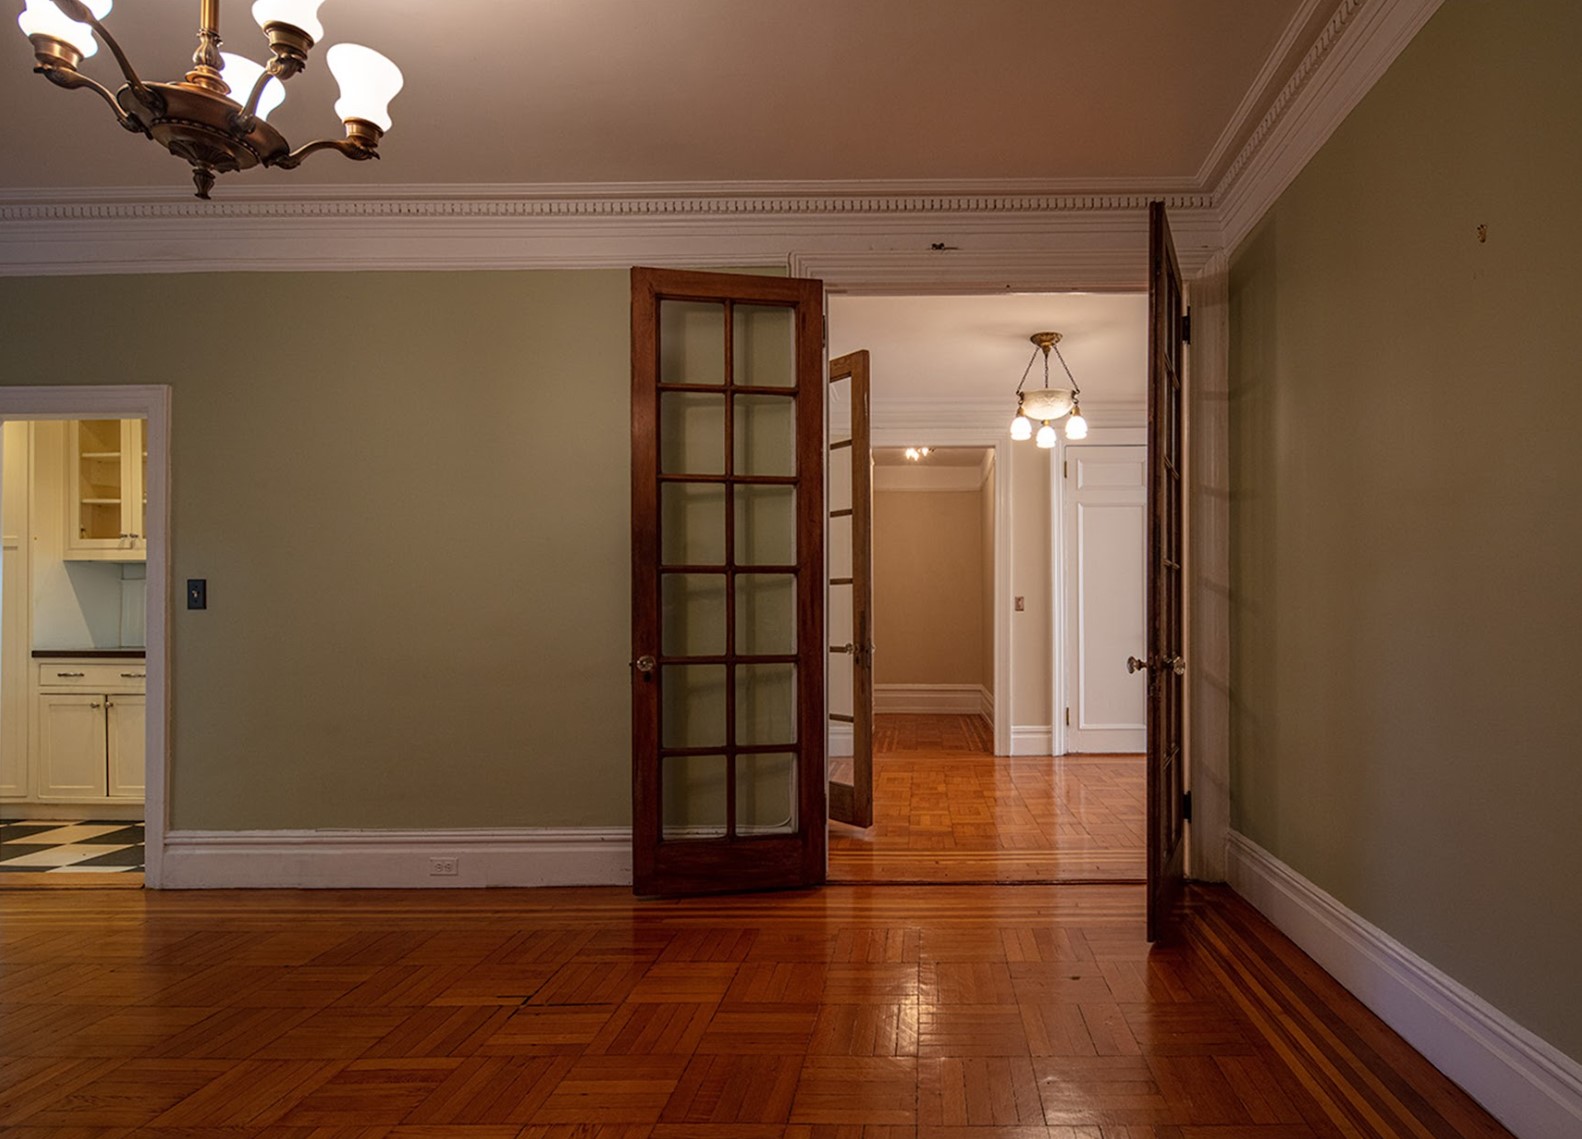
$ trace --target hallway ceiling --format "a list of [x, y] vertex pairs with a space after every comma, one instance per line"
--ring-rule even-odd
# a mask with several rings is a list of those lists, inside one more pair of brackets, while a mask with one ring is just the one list
[[[831, 356], [865, 348], [871, 352], [871, 381], [874, 400], [978, 398], [1003, 402], [1007, 426], [1015, 409], [1014, 392], [1034, 350], [1028, 336], [1039, 330], [1059, 331], [1063, 338], [1059, 346], [1089, 405], [1143, 402], [1146, 397], [1148, 297], [1144, 294], [1080, 294], [1068, 293], [959, 296], [854, 296], [833, 294], [828, 298]], [[1042, 363], [1035, 363], [1027, 379], [1029, 388], [1043, 384]], [[1057, 359], [1050, 358], [1051, 386], [1065, 382]]]
[[[979, 0], [796, 0], [531, 0], [515, 3], [450, 0], [442, 14], [455, 33], [436, 29], [436, 9], [424, 0], [328, 0], [321, 14], [329, 42], [357, 40], [388, 54], [406, 71], [406, 88], [392, 106], [395, 123], [377, 164], [318, 157], [298, 172], [258, 171], [225, 179], [222, 188], [260, 194], [317, 183], [448, 187], [569, 183], [940, 180], [1141, 183], [1163, 189], [1213, 180], [1240, 140], [1220, 137], [1230, 123], [1257, 123], [1238, 107], [1266, 105], [1333, 6], [1301, 0]], [[30, 46], [13, 23], [21, 4], [13, 0], [0, 46], [0, 151], [0, 191], [44, 187], [186, 187], [186, 166], [145, 140], [117, 129], [104, 105], [89, 92], [58, 90], [31, 72]], [[197, 0], [123, 1], [106, 21], [147, 79], [179, 79], [193, 45]], [[332, 111], [334, 84], [318, 52], [272, 119], [295, 144], [341, 132]], [[226, 47], [261, 59], [264, 44], [245, 3], [221, 5]], [[102, 49], [83, 69], [111, 86], [119, 85], [111, 55]]]

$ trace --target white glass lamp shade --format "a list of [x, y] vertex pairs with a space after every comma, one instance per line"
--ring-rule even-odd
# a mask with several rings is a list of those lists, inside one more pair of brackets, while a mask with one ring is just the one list
[[1056, 446], [1056, 431], [1049, 423], [1045, 422], [1039, 429], [1036, 436], [1036, 446], [1042, 449], [1050, 449]]
[[[92, 28], [88, 25], [69, 18], [50, 0], [26, 0], [25, 8], [18, 19], [18, 25], [26, 36], [44, 35], [70, 45], [85, 59], [96, 54], [98, 47]], [[102, 20], [112, 9], [112, 0], [88, 0], [87, 6], [96, 18]]]
[[404, 81], [401, 71], [394, 63], [376, 51], [358, 44], [343, 43], [332, 46], [326, 54], [326, 61], [340, 88], [341, 96], [335, 105], [336, 114], [344, 121], [355, 119], [368, 121], [386, 132], [392, 126], [387, 105], [401, 89]]
[[1067, 422], [1065, 429], [1066, 438], [1070, 440], [1080, 440], [1086, 438], [1088, 434], [1088, 425], [1086, 419], [1082, 415], [1078, 407]]
[[1072, 389], [1062, 388], [1039, 388], [1025, 392], [1022, 397], [1022, 402], [1025, 412], [1030, 418], [1038, 420], [1053, 420], [1065, 415], [1074, 405], [1074, 393]]
[[285, 24], [297, 28], [307, 35], [316, 43], [323, 39], [324, 29], [316, 14], [324, 0], [256, 0], [252, 8], [252, 16], [262, 29], [273, 23]]
[[1011, 440], [1022, 441], [1032, 438], [1033, 430], [1031, 419], [1019, 409], [1018, 413], [1011, 423], [1010, 432]]
[[[240, 103], [245, 103], [263, 70], [263, 66], [243, 56], [227, 52], [221, 52], [222, 62], [221, 77], [231, 90], [231, 98]], [[256, 112], [258, 119], [267, 121], [268, 115], [282, 103], [285, 97], [285, 86], [277, 79], [272, 79], [264, 86]]]

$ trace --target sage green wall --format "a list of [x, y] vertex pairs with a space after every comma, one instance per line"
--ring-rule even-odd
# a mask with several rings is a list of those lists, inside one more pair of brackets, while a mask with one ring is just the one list
[[1582, 715], [1576, 647], [1582, 643], [1582, 470], [1577, 441], [1582, 409], [1577, 313], [1582, 312], [1582, 159], [1577, 112], [1582, 106], [1582, 7], [1571, 0], [1449, 0], [1324, 147], [1235, 256], [1231, 270], [1233, 503], [1233, 826], [1568, 1055], [1582, 1059], [1582, 896], [1578, 839], [1582, 807]]
[[249, 274], [0, 280], [0, 379], [5, 383], [167, 383], [173, 386], [173, 578], [208, 578], [208, 610], [174, 609], [172, 824], [178, 828], [450, 827], [620, 825], [629, 820], [629, 289], [625, 271], [496, 273]]

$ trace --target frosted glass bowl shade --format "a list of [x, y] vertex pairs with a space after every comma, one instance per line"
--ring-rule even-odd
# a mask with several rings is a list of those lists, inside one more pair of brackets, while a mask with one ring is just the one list
[[324, 29], [316, 14], [323, 0], [257, 0], [252, 7], [252, 16], [261, 28], [266, 28], [271, 23], [279, 23], [296, 27], [317, 43], [324, 38]]
[[1056, 419], [1066, 414], [1074, 405], [1074, 393], [1072, 389], [1064, 388], [1038, 388], [1024, 391], [1021, 397], [1023, 410], [1030, 419], [1042, 421]]
[[[70, 19], [50, 0], [26, 0], [25, 8], [18, 18], [18, 25], [26, 36], [44, 35], [70, 45], [85, 59], [95, 55], [99, 48], [91, 26]], [[87, 5], [95, 18], [102, 20], [111, 11], [113, 0], [88, 0]]]
[[340, 87], [341, 96], [335, 104], [335, 113], [344, 121], [355, 119], [371, 122], [385, 132], [392, 126], [387, 105], [402, 88], [404, 80], [400, 69], [386, 57], [370, 48], [352, 43], [341, 43], [331, 47], [326, 54], [326, 62]]

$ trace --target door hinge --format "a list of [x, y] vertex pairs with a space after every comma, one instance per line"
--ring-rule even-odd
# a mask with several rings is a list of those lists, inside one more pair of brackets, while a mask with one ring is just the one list
[[1184, 344], [1190, 344], [1191, 340], [1191, 311], [1189, 307], [1181, 319], [1181, 339]]
[[827, 311], [823, 315], [823, 347], [827, 350], [829, 342], [829, 324]]
[[1190, 821], [1192, 817], [1192, 796], [1190, 790], [1182, 793], [1181, 806], [1181, 813], [1183, 821]]
[[1071, 721], [1069, 707], [1066, 707], [1064, 711], [1064, 722], [1066, 726], [1069, 726]]
[[1062, 466], [1063, 468], [1063, 478], [1069, 478], [1069, 461], [1063, 460]]

